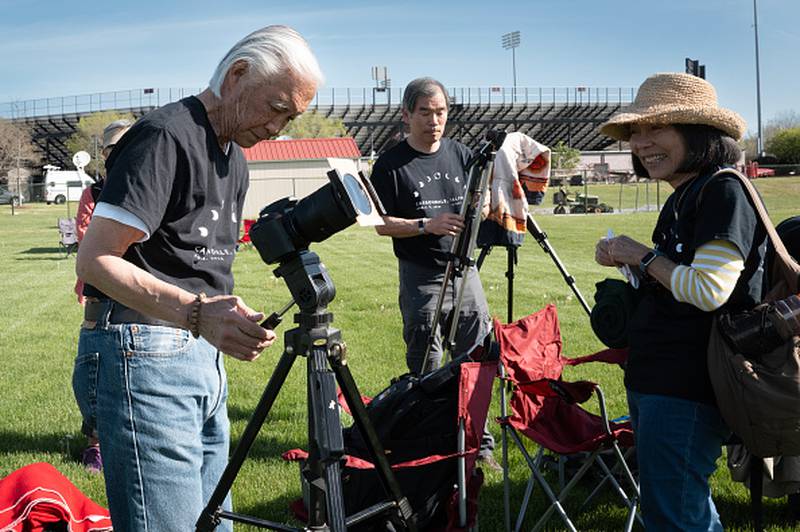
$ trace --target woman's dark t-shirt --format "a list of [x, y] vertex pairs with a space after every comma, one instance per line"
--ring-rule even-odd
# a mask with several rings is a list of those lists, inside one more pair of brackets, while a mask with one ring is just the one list
[[[664, 204], [652, 237], [656, 248], [677, 264], [688, 265], [692, 263], [697, 248], [713, 240], [725, 240], [734, 244], [745, 258], [745, 267], [728, 302], [724, 306], [733, 310], [751, 308], [761, 300], [764, 273], [763, 266], [766, 233], [742, 185], [735, 176], [722, 174], [715, 177], [708, 175], [698, 177], [678, 187]], [[630, 353], [625, 375], [626, 387], [636, 392], [670, 396], [711, 404], [715, 403], [707, 367], [707, 349], [714, 312], [705, 312], [690, 304], [678, 302], [667, 289], [656, 283], [650, 283], [643, 286], [644, 294], [630, 325]]]

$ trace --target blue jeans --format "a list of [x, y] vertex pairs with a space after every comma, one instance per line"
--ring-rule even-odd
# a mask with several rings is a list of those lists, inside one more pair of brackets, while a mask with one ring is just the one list
[[76, 357], [72, 383], [74, 395], [83, 419], [82, 420], [81, 432], [88, 438], [96, 438], [97, 382], [98, 362], [99, 356], [97, 352], [79, 353]]
[[[229, 425], [226, 406], [227, 386], [222, 354], [203, 339], [194, 339], [188, 331], [177, 328], [136, 324], [108, 324], [105, 316], [92, 328], [82, 328], [73, 379], [76, 384], [76, 396], [84, 418], [95, 416], [103, 460], [108, 502], [115, 531], [145, 532], [194, 530], [195, 523], [210, 497], [227, 463], [229, 444]], [[96, 401], [89, 399], [91, 383], [96, 383]], [[226, 520], [217, 530], [232, 530], [231, 522]], [[230, 509], [230, 494], [224, 508]]]
[[716, 408], [707, 404], [671, 397], [638, 393], [628, 390], [627, 395], [633, 429], [635, 434], [643, 517], [647, 531], [723, 531], [722, 525], [711, 496], [709, 478], [716, 469], [716, 462], [724, 442], [728, 439], [730, 432]]

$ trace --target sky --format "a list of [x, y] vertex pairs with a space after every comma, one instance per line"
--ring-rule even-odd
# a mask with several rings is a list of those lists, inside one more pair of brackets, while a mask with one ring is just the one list
[[[304, 35], [315, 52], [326, 77], [325, 89], [372, 87], [371, 67], [386, 66], [394, 88], [422, 75], [431, 75], [451, 88], [513, 86], [512, 52], [501, 47], [502, 34], [520, 30], [522, 44], [515, 50], [517, 87], [637, 87], [651, 73], [684, 70], [684, 58], [691, 57], [706, 65], [706, 78], [716, 86], [721, 105], [741, 113], [753, 133], [757, 123], [755, 49], [752, 0], [496, 0], [447, 2], [407, 0], [385, 1], [231, 0], [226, 2], [151, 0], [104, 2], [92, 0], [71, 1], [0, 0], [0, 102], [153, 87], [204, 88], [218, 61], [236, 41], [253, 30], [271, 24], [288, 24]], [[757, 0], [763, 123], [800, 109], [800, 0]]]

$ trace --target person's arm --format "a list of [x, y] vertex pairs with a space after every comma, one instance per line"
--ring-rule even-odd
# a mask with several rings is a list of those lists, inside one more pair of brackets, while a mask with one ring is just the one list
[[76, 236], [79, 242], [82, 241], [91, 220], [92, 213], [95, 207], [95, 203], [91, 191], [91, 187], [87, 187], [83, 191], [81, 195], [76, 213]]
[[[463, 218], [459, 214], [453, 213], [443, 213], [433, 218], [420, 218], [410, 219], [388, 216], [383, 217], [384, 225], [380, 226], [376, 226], [376, 231], [379, 235], [388, 236], [395, 238], [406, 238], [419, 236], [423, 234], [430, 234], [444, 236], [455, 236], [463, 230], [464, 226]], [[422, 230], [420, 230], [420, 221], [422, 221]]]
[[[649, 265], [646, 273], [670, 291], [678, 301], [689, 303], [704, 311], [712, 311], [724, 304], [729, 298], [744, 267], [743, 257], [735, 245], [724, 240], [715, 240], [702, 245], [696, 250], [694, 260], [690, 266], [679, 265], [662, 255], [657, 256]], [[626, 263], [637, 270], [645, 255], [652, 249], [626, 236], [622, 235], [611, 239], [601, 239], [596, 246], [596, 261], [603, 266], [619, 266]]]
[[733, 243], [722, 240], [717, 240], [706, 243], [696, 250], [691, 266], [679, 265], [674, 268], [671, 278], [671, 290], [674, 296], [678, 301], [691, 304], [700, 309], [709, 312], [715, 310], [723, 305], [729, 299], [744, 268], [744, 259], [738, 249]]
[[[188, 328], [192, 309], [197, 295], [161, 280], [122, 258], [129, 246], [139, 241], [145, 236], [142, 231], [107, 218], [95, 217], [89, 228], [79, 249], [76, 266], [77, 276], [115, 300], [146, 315], [173, 323], [180, 327]], [[254, 360], [262, 350], [273, 343], [276, 334], [260, 327], [258, 323], [264, 315], [247, 307], [241, 299], [235, 296], [217, 296], [207, 298], [201, 306], [198, 332], [213, 345], [228, 354], [242, 360]]]

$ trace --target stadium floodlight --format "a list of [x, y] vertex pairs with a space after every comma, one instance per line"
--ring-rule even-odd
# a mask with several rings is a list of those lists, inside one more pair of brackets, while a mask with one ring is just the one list
[[517, 87], [516, 76], [515, 50], [520, 44], [520, 31], [514, 31], [509, 33], [502, 35], [502, 47], [507, 50], [508, 49], [512, 49], [512, 62], [513, 84], [513, 89], [512, 98], [515, 103], [516, 101], [516, 85]]

